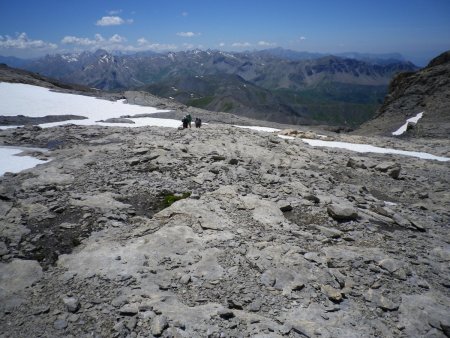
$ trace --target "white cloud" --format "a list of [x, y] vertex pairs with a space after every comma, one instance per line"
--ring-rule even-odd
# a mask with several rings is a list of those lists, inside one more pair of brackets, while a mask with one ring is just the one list
[[126, 42], [126, 39], [123, 37], [117, 34], [114, 34], [109, 40], [109, 42], [114, 43], [121, 43]]
[[111, 51], [117, 51], [136, 52], [150, 50], [161, 51], [172, 50], [176, 50], [177, 46], [173, 44], [150, 43], [146, 38], [142, 37], [136, 40], [136, 45], [126, 43], [127, 39], [124, 37], [117, 34], [112, 35], [110, 38], [104, 38], [101, 34], [96, 34], [93, 39], [85, 37], [65, 36], [60, 42], [64, 44], [73, 45], [78, 50], [90, 50], [103, 49]]
[[131, 23], [134, 21], [131, 19], [130, 19], [126, 21], [120, 17], [118, 16], [105, 16], [96, 22], [97, 27], [98, 26], [106, 26], [121, 25], [127, 22], [127, 23]]
[[187, 32], [179, 32], [175, 34], [182, 37], [192, 37], [201, 35], [201, 33]]
[[187, 43], [183, 43], [183, 47], [186, 49], [190, 50], [195, 48], [195, 45], [193, 44]]
[[298, 39], [302, 41], [307, 39], [306, 38], [305, 36], [304, 36], [302, 36]]
[[138, 45], [140, 46], [145, 45], [149, 43], [147, 39], [143, 38], [139, 38], [137, 41]]
[[184, 17], [185, 17], [189, 15], [189, 13], [185, 11], [180, 14]]
[[95, 34], [95, 38], [93, 39], [79, 37], [73, 36], [65, 36], [61, 41], [61, 43], [65, 44], [69, 44], [83, 46], [99, 46], [103, 44], [106, 40], [99, 34]]
[[224, 42], [220, 42], [222, 43], [219, 43], [219, 47], [224, 47], [226, 44]]
[[5, 49], [39, 49], [43, 50], [48, 49], [55, 49], [58, 47], [55, 43], [46, 42], [42, 40], [33, 40], [29, 39], [26, 33], [22, 32], [23, 33], [17, 34], [15, 38], [7, 35], [5, 36], [0, 36], [0, 48]]
[[271, 46], [276, 46], [276, 43], [264, 41], [259, 41], [258, 44], [260, 46], [268, 47]]
[[237, 47], [241, 48], [253, 46], [248, 42], [236, 42], [231, 45], [233, 47]]

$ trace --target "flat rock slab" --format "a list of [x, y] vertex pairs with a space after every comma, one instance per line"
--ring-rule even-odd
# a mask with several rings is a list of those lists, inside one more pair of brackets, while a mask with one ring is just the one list
[[41, 267], [37, 261], [27, 260], [15, 259], [8, 263], [0, 263], [0, 288], [8, 293], [12, 293], [20, 291], [31, 285], [41, 279], [43, 274]]
[[60, 173], [56, 168], [51, 167], [43, 170], [39, 172], [39, 176], [25, 180], [22, 185], [23, 188], [30, 188], [35, 186], [44, 185], [68, 185], [72, 183], [75, 179], [73, 175], [69, 174]]
[[118, 201], [114, 198], [117, 198], [117, 195], [107, 192], [109, 193], [102, 193], [95, 195], [87, 195], [77, 196], [77, 199], [71, 199], [70, 203], [75, 206], [79, 206], [83, 207], [83, 206], [95, 209], [99, 209], [104, 212], [113, 211], [120, 209], [126, 209], [131, 206]]
[[[435, 337], [448, 337], [450, 324], [450, 299], [441, 294], [435, 294], [431, 292], [421, 295], [404, 295], [402, 298], [402, 302], [399, 308], [399, 322], [404, 328], [404, 333], [406, 336], [413, 337], [426, 336], [426, 334], [434, 328], [438, 330]], [[446, 331], [445, 335], [442, 333]]]

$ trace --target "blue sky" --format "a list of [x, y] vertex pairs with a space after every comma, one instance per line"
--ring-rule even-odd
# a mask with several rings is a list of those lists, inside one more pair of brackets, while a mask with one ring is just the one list
[[146, 50], [162, 51], [206, 48], [238, 51], [279, 47], [302, 51], [335, 53], [352, 51], [374, 53], [399, 52], [418, 64], [422, 64], [439, 53], [450, 48], [450, 0], [286, 0], [209, 0], [134, 0], [93, 0], [89, 1], [49, 0], [0, 0], [0, 55], [24, 57], [33, 57], [50, 53], [90, 50], [101, 48], [131, 52]]

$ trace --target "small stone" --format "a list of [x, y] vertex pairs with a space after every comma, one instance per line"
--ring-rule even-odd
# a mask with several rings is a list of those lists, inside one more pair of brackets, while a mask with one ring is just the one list
[[322, 261], [322, 260], [317, 252], [308, 252], [304, 254], [304, 258], [310, 261], [317, 263], [321, 263]]
[[135, 328], [137, 324], [137, 320], [136, 317], [130, 317], [132, 318], [128, 318], [124, 323], [125, 327], [129, 329], [131, 331], [135, 329], [133, 328]]
[[222, 161], [226, 159], [225, 156], [219, 155], [214, 155], [210, 158], [214, 161]]
[[292, 205], [288, 202], [281, 201], [279, 202], [278, 203], [279, 207], [282, 212], [286, 212], [294, 210], [293, 209]]
[[79, 301], [77, 298], [73, 297], [65, 297], [67, 298], [63, 298], [63, 302], [65, 305], [68, 311], [74, 313], [79, 309], [80, 305]]
[[367, 169], [366, 165], [360, 160], [358, 159], [353, 158], [349, 158], [348, 162], [347, 162], [346, 166], [355, 169], [359, 168], [363, 169]]
[[396, 167], [397, 165], [399, 165], [394, 162], [382, 162], [375, 166], [375, 170], [383, 172], [388, 172], [388, 170], [389, 170]]
[[397, 224], [402, 227], [408, 228], [411, 226], [411, 222], [409, 220], [397, 213], [393, 215], [392, 218], [395, 222]]
[[190, 282], [191, 278], [192, 277], [188, 274], [184, 274], [180, 279], [180, 283], [183, 284], [188, 284]]
[[235, 316], [233, 312], [234, 311], [232, 311], [228, 309], [222, 309], [217, 312], [218, 316], [223, 319], [228, 320], [234, 317]]
[[42, 305], [44, 306], [40, 306], [36, 308], [33, 312], [34, 315], [38, 315], [46, 313], [48, 313], [50, 309], [51, 308], [47, 305]]
[[68, 324], [66, 320], [63, 319], [60, 319], [56, 320], [53, 324], [54, 328], [58, 330], [65, 330], [63, 329], [67, 328]]
[[324, 293], [328, 298], [329, 299], [334, 302], [338, 302], [342, 301], [342, 293], [338, 290], [329, 285], [322, 285], [321, 288], [322, 293]]
[[139, 311], [139, 310], [137, 306], [133, 304], [126, 304], [120, 308], [119, 312], [121, 315], [132, 316], [136, 315]]
[[388, 175], [393, 178], [396, 179], [398, 179], [401, 171], [401, 167], [398, 163], [396, 166], [388, 170]]
[[382, 309], [386, 311], [394, 311], [398, 309], [399, 307], [400, 306], [389, 299], [383, 296], [381, 296], [379, 300], [379, 302], [378, 306]]
[[242, 310], [243, 308], [243, 306], [242, 302], [236, 299], [228, 299], [228, 307], [231, 309], [237, 309]]
[[333, 228], [316, 225], [315, 227], [324, 235], [327, 237], [332, 238], [338, 238], [342, 236], [343, 234], [343, 232], [339, 230]]
[[261, 299], [255, 299], [248, 307], [248, 311], [252, 312], [256, 312], [260, 311], [262, 304], [262, 303]]
[[267, 286], [273, 287], [272, 286], [275, 284], [276, 278], [275, 274], [270, 270], [266, 270], [261, 276], [260, 279], [261, 283]]
[[308, 194], [303, 197], [303, 198], [316, 204], [320, 203], [320, 198], [316, 196], [311, 194]]
[[71, 229], [76, 227], [77, 226], [76, 224], [64, 222], [65, 223], [61, 223], [59, 226], [60, 228], [67, 229]]
[[164, 316], [157, 316], [152, 319], [151, 326], [150, 331], [151, 329], [151, 334], [155, 336], [160, 336], [168, 326], [168, 322], [166, 317]]
[[298, 291], [302, 290], [305, 286], [305, 284], [303, 282], [299, 281], [293, 281], [290, 286], [291, 290], [294, 291]]
[[398, 309], [399, 307], [400, 306], [389, 299], [385, 297], [379, 292], [376, 291], [372, 289], [369, 289], [364, 295], [365, 300], [374, 304], [378, 307], [385, 311], [394, 311]]
[[0, 256], [1, 256], [5, 255], [9, 253], [9, 249], [8, 251], [6, 244], [2, 241], [0, 241]]
[[358, 215], [358, 213], [354, 207], [349, 205], [336, 204], [332, 204], [327, 207], [327, 211], [330, 216], [334, 219], [340, 221], [346, 221], [353, 220], [357, 219]]
[[68, 321], [71, 322], [77, 322], [79, 320], [80, 316], [81, 315], [76, 314], [72, 314], [68, 317]]
[[382, 268], [386, 270], [391, 273], [393, 273], [399, 269], [404, 265], [404, 263], [398, 260], [393, 259], [389, 258], [387, 258], [378, 262], [378, 265]]

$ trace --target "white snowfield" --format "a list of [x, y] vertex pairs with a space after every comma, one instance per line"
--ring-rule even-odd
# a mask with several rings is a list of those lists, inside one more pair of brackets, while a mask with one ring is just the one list
[[23, 115], [29, 117], [41, 117], [49, 115], [77, 115], [87, 117], [85, 120], [71, 120], [39, 125], [43, 128], [66, 124], [115, 126], [138, 127], [145, 126], [178, 127], [182, 122], [172, 119], [134, 118], [129, 118], [136, 124], [105, 123], [96, 121], [112, 118], [118, 118], [125, 115], [148, 114], [167, 111], [149, 107], [127, 104], [123, 100], [115, 101], [110, 101], [87, 96], [53, 92], [46, 88], [32, 85], [0, 82], [0, 116], [10, 116]]
[[[46, 88], [24, 84], [16, 84], [0, 82], [0, 116], [13, 116], [22, 115], [30, 117], [41, 117], [49, 115], [76, 115], [88, 117], [83, 120], [72, 120], [43, 124], [39, 125], [44, 128], [67, 124], [112, 126], [117, 127], [132, 127], [153, 126], [177, 128], [181, 124], [179, 120], [156, 118], [130, 118], [135, 124], [121, 123], [105, 123], [96, 121], [112, 118], [118, 118], [124, 115], [148, 114], [165, 111], [154, 108], [127, 104], [121, 100], [114, 102], [86, 96], [54, 92]], [[436, 156], [426, 153], [405, 151], [393, 149], [376, 147], [365, 144], [356, 144], [341, 142], [334, 142], [318, 140], [304, 139], [302, 140], [312, 146], [341, 148], [359, 152], [367, 152], [397, 154], [441, 161], [449, 161], [450, 158]], [[2, 147], [0, 151], [0, 175], [7, 171], [18, 172], [44, 162], [31, 157], [14, 156], [22, 149]], [[239, 126], [234, 126], [264, 132], [279, 132], [281, 129], [255, 126]], [[417, 122], [422, 116], [422, 112], [415, 117], [407, 120], [411, 122]], [[279, 135], [279, 137], [290, 140], [295, 138], [289, 136]], [[11, 128], [18, 126], [0, 126], [0, 129]]]
[[405, 124], [403, 124], [400, 128], [393, 132], [392, 131], [392, 135], [398, 136], [403, 134], [407, 129], [408, 123], [412, 123], [417, 124], [417, 123], [423, 116], [424, 111], [417, 114], [417, 115], [406, 120]]

